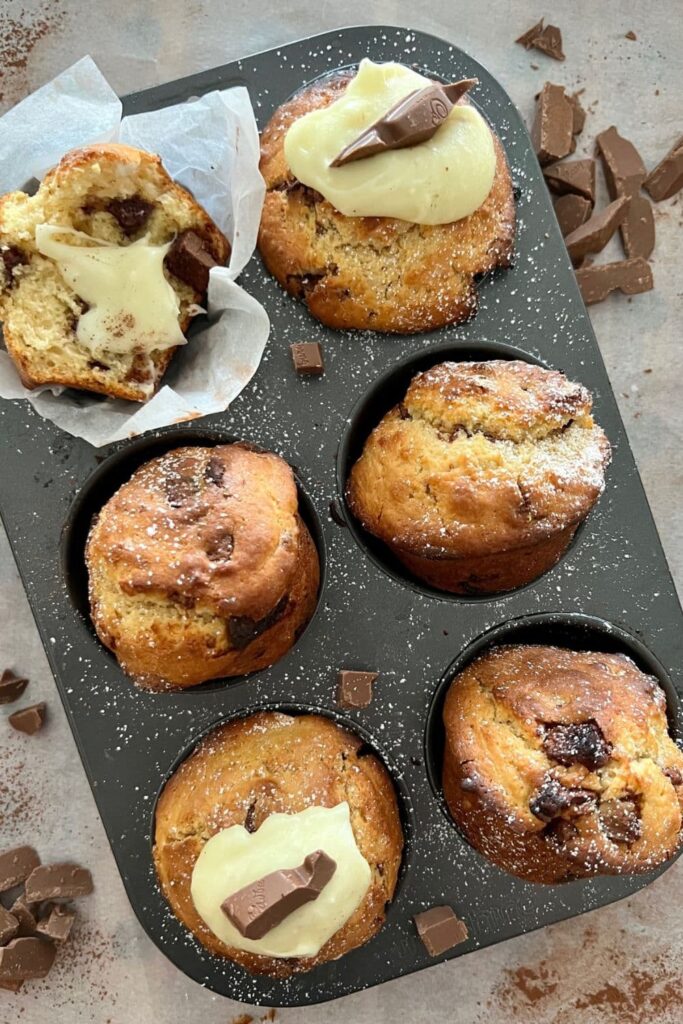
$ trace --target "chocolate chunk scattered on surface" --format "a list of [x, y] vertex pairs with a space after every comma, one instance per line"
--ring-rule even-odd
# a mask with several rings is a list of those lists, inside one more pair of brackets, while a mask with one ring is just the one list
[[19, 710], [11, 714], [8, 719], [11, 726], [16, 730], [29, 735], [33, 735], [39, 731], [43, 726], [46, 714], [46, 702], [40, 702], [36, 704]]
[[587, 199], [575, 194], [568, 194], [559, 197], [554, 204], [555, 211], [562, 234], [566, 236], [586, 222], [591, 215], [592, 205]]
[[612, 750], [597, 723], [592, 720], [580, 723], [550, 725], [546, 730], [543, 740], [543, 750], [549, 758], [566, 766], [581, 764], [590, 771], [594, 771], [608, 763]]
[[20, 927], [19, 922], [15, 916], [0, 903], [0, 946], [6, 945], [10, 941], [17, 936]]
[[373, 123], [339, 153], [331, 163], [331, 167], [339, 167], [347, 163], [368, 157], [383, 151], [414, 146], [431, 138], [448, 116], [453, 108], [466, 92], [478, 83], [478, 79], [465, 79], [449, 84], [433, 83], [410, 93], [391, 108], [384, 116]]
[[580, 134], [584, 128], [586, 117], [586, 112], [580, 101], [579, 93], [572, 93], [567, 98], [572, 108], [573, 120], [573, 125], [572, 130], [574, 135]]
[[683, 188], [683, 138], [681, 136], [665, 156], [647, 176], [642, 184], [654, 201], [658, 202], [671, 197]]
[[630, 259], [580, 268], [575, 273], [585, 304], [589, 305], [602, 301], [613, 291], [620, 291], [628, 296], [652, 290], [654, 283], [651, 267], [645, 259], [637, 257]]
[[203, 293], [207, 291], [209, 280], [209, 272], [212, 267], [217, 267], [218, 263], [210, 253], [203, 239], [195, 232], [187, 229], [177, 236], [165, 258], [165, 265], [168, 271], [199, 293]]
[[29, 680], [26, 678], [17, 676], [11, 669], [5, 669], [0, 677], [0, 705], [14, 702], [22, 695], [28, 684]]
[[324, 365], [321, 345], [317, 342], [301, 342], [292, 344], [290, 347], [294, 367], [297, 373], [304, 375], [314, 375], [321, 376], [324, 372]]
[[341, 670], [338, 675], [337, 701], [340, 706], [350, 709], [363, 708], [370, 705], [373, 695], [373, 686], [378, 677], [378, 673], [369, 671]]
[[37, 937], [16, 938], [7, 945], [0, 948], [0, 982], [15, 982], [44, 977], [48, 974], [54, 962], [56, 949], [53, 943]]
[[579, 195], [593, 203], [595, 198], [596, 168], [595, 160], [590, 159], [581, 159], [563, 162], [554, 163], [544, 168], [543, 173], [549, 188], [557, 194], [562, 195], [570, 193]]
[[72, 863], [63, 863], [50, 865], [41, 865], [34, 869], [26, 880], [25, 888], [27, 901], [32, 903], [50, 899], [68, 899], [90, 894], [93, 890], [92, 877], [90, 871]]
[[26, 845], [8, 850], [0, 854], [0, 893], [20, 884], [40, 865], [40, 859], [35, 849]]
[[630, 201], [629, 197], [622, 197], [611, 203], [602, 210], [594, 214], [586, 222], [565, 238], [567, 249], [573, 262], [577, 264], [588, 254], [600, 252], [607, 244], [626, 215]]
[[134, 196], [124, 199], [113, 199], [109, 201], [107, 208], [117, 221], [125, 234], [130, 235], [135, 233], [144, 227], [153, 209], [153, 204], [139, 196]]
[[629, 844], [635, 842], [642, 835], [642, 824], [636, 801], [629, 798], [613, 799], [604, 802], [600, 805], [599, 816], [602, 830], [612, 842]]
[[75, 920], [76, 914], [73, 910], [57, 905], [52, 908], [47, 916], [38, 921], [36, 928], [37, 933], [47, 938], [57, 942], [65, 942], [68, 938], [70, 934]]
[[416, 915], [413, 919], [419, 936], [431, 956], [437, 956], [465, 941], [468, 937], [468, 929], [464, 922], [457, 917], [451, 907], [447, 906], [434, 907]]
[[544, 165], [565, 158], [574, 148], [574, 138], [573, 127], [574, 117], [572, 105], [566, 95], [563, 87], [546, 81], [539, 95], [535, 118], [531, 132], [532, 143], [540, 163]]
[[556, 60], [561, 61], [565, 61], [565, 55], [562, 48], [562, 37], [560, 29], [556, 26], [552, 25], [547, 25], [534, 39], [531, 46], [535, 49]]
[[626, 217], [619, 226], [626, 255], [630, 257], [641, 256], [645, 258], [649, 257], [654, 247], [655, 239], [654, 217], [650, 203], [640, 192], [646, 176], [645, 166], [635, 146], [619, 134], [613, 126], [596, 136], [596, 144], [602, 160], [608, 189], [611, 198], [629, 197], [631, 201]]
[[629, 31], [625, 33], [625, 38], [631, 40], [631, 41], [635, 41], [637, 40], [637, 36], [635, 32], [631, 30], [629, 30]]
[[10, 909], [11, 914], [16, 918], [19, 923], [18, 937], [34, 936], [37, 922], [31, 906], [30, 907], [23, 893], [15, 901]]
[[331, 879], [336, 870], [336, 862], [320, 849], [305, 858], [303, 864], [293, 869], [284, 869], [273, 872], [244, 887], [231, 895], [221, 905], [223, 911], [240, 934], [249, 939], [260, 939], [301, 906], [316, 899]]
[[515, 42], [523, 46], [527, 50], [531, 49], [535, 40], [539, 37], [543, 30], [544, 26], [544, 20], [542, 17], [539, 22], [538, 22], [515, 40]]

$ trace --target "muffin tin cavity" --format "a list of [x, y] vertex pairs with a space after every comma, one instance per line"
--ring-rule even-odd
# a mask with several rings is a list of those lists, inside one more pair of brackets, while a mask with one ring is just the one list
[[466, 646], [449, 666], [440, 680], [427, 713], [425, 733], [425, 765], [432, 790], [448, 818], [452, 820], [442, 794], [442, 770], [444, 746], [443, 708], [447, 693], [453, 680], [467, 665], [494, 647], [505, 645], [544, 645], [561, 647], [573, 650], [627, 655], [641, 671], [655, 677], [666, 694], [670, 735], [678, 742], [683, 736], [683, 712], [680, 698], [666, 670], [655, 654], [636, 637], [621, 627], [595, 616], [580, 614], [551, 613], [524, 616], [498, 625], [479, 636]]
[[[457, 594], [436, 588], [412, 575], [409, 570], [383, 542], [365, 529], [352, 513], [346, 498], [346, 486], [352, 467], [362, 454], [366, 440], [385, 415], [402, 400], [411, 381], [417, 374], [444, 362], [472, 362], [492, 360], [519, 360], [548, 369], [548, 365], [539, 359], [511, 345], [487, 341], [464, 341], [431, 347], [409, 355], [375, 380], [351, 412], [339, 446], [337, 460], [337, 483], [340, 501], [346, 523], [357, 544], [381, 570], [398, 582], [426, 595], [444, 600], [459, 602], [486, 602], [517, 593], [537, 584], [539, 578], [554, 570], [554, 566], [530, 582], [508, 591], [479, 594]], [[559, 559], [561, 563], [578, 542], [585, 522], [579, 524], [568, 546]]]
[[[254, 450], [268, 450], [263, 446], [217, 430], [199, 429], [183, 429], [165, 432], [159, 435], [144, 437], [118, 450], [107, 458], [85, 483], [71, 507], [62, 532], [60, 551], [63, 575], [70, 598], [75, 608], [85, 620], [91, 633], [96, 636], [90, 620], [88, 592], [88, 577], [85, 561], [85, 547], [92, 520], [121, 485], [125, 483], [140, 466], [176, 448], [190, 446], [210, 446], [235, 443], [247, 444]], [[310, 532], [317, 550], [320, 567], [320, 584], [315, 615], [324, 586], [326, 561], [325, 543], [320, 521], [310, 498], [306, 492], [296, 469], [293, 466], [299, 501], [299, 512]], [[200, 685], [206, 687], [221, 685], [214, 680]], [[298, 638], [303, 635], [312, 618]]]

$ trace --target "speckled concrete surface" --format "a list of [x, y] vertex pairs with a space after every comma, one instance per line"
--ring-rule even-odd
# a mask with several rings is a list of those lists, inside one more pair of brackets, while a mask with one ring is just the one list
[[[614, 123], [637, 144], [648, 165], [655, 162], [682, 131], [680, 96], [683, 68], [683, 19], [674, 0], [650, 5], [610, 2], [537, 5], [490, 0], [485, 6], [435, 0], [429, 13], [415, 17], [415, 6], [402, 0], [343, 4], [291, 2], [286, 4], [181, 0], [121, 0], [107, 17], [101, 5], [78, 0], [4, 1], [0, 6], [0, 111], [88, 51], [120, 92], [152, 85], [317, 31], [364, 21], [406, 24], [449, 38], [482, 61], [500, 80], [527, 117], [535, 94], [546, 79], [582, 89], [590, 114], [580, 148], [589, 147], [594, 133]], [[33, 1024], [129, 1024], [139, 1020], [168, 1024], [191, 1018], [209, 1024], [230, 1024], [247, 1009], [200, 989], [166, 961], [142, 932], [126, 900], [5, 539], [0, 539], [0, 667], [11, 664], [31, 677], [31, 698], [48, 700], [51, 719], [43, 734], [32, 739], [0, 729], [0, 847], [31, 837], [46, 859], [66, 855], [89, 865], [95, 874], [96, 893], [83, 903], [79, 929], [48, 981], [29, 984], [17, 997], [0, 991], [0, 1024], [18, 1020]], [[683, 929], [678, 908], [683, 897], [682, 863], [629, 901], [322, 1007], [277, 1012], [284, 1024], [333, 1024], [338, 1021], [503, 1024], [535, 1018], [536, 1024], [679, 1024], [683, 1017]], [[656, 206], [658, 238], [653, 261], [656, 290], [632, 300], [612, 299], [590, 311], [679, 592], [683, 584], [683, 556], [681, 503], [683, 415], [678, 347], [682, 328], [680, 264], [683, 199]], [[567, 61], [561, 65], [514, 45], [512, 40], [542, 15], [563, 28]]]

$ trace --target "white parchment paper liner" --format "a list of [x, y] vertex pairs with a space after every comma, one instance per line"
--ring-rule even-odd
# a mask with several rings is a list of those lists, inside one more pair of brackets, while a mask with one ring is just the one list
[[22, 385], [8, 353], [0, 350], [0, 398], [26, 398], [43, 417], [97, 447], [172, 423], [224, 410], [248, 383], [258, 367], [269, 333], [269, 320], [263, 307], [234, 282], [254, 251], [265, 187], [258, 170], [259, 148], [258, 133], [247, 90], [242, 87], [213, 92], [186, 103], [121, 119], [121, 103], [90, 57], [85, 57], [0, 118], [0, 194], [24, 187], [31, 178], [40, 179], [69, 149], [98, 141], [120, 141], [160, 155], [169, 174], [193, 193], [232, 243], [230, 267], [211, 269], [208, 297], [209, 323], [193, 333], [190, 343], [177, 350], [160, 391], [144, 405], [47, 388], [30, 391]]

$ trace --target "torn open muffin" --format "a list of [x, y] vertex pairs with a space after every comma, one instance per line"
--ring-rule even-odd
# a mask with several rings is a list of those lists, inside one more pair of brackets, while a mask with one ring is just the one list
[[475, 849], [509, 872], [534, 882], [551, 883], [598, 874], [623, 874], [650, 871], [674, 855], [681, 841], [683, 798], [683, 754], [669, 734], [665, 695], [656, 678], [645, 674], [625, 655], [573, 651], [554, 646], [499, 646], [470, 664], [451, 684], [444, 707], [445, 746], [443, 770], [444, 795], [451, 813]]
[[227, 262], [230, 244], [203, 208], [169, 176], [156, 156], [121, 144], [97, 144], [67, 153], [56, 167], [48, 173], [34, 196], [15, 191], [0, 198], [0, 314], [6, 346], [25, 386], [62, 385], [141, 402], [154, 394], [177, 347], [185, 343], [184, 333], [205, 297], [211, 267]]

